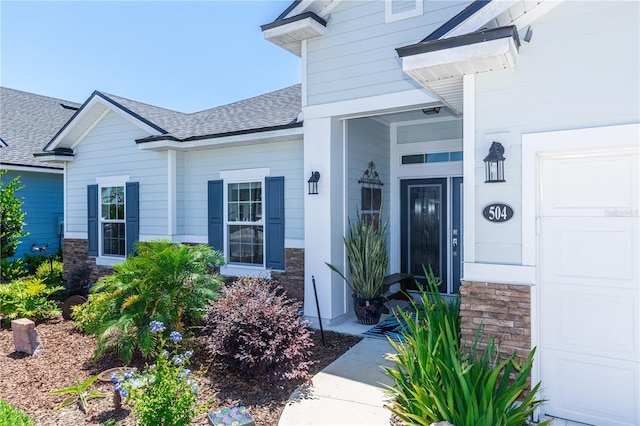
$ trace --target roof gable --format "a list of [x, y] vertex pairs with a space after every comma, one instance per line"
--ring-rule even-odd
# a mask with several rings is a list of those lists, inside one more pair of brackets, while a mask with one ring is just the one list
[[0, 87], [0, 154], [0, 163], [5, 167], [9, 165], [44, 168], [61, 168], [59, 164], [39, 162], [33, 154], [41, 151], [58, 130], [76, 111], [81, 104], [69, 101], [8, 88]]
[[241, 132], [246, 133], [257, 132], [268, 129], [299, 126], [298, 117], [301, 110], [301, 88], [299, 84], [283, 89], [233, 103], [189, 114], [178, 112], [131, 100], [126, 98], [97, 91], [83, 104], [69, 121], [62, 127], [45, 148], [45, 151], [68, 152], [75, 147], [90, 130], [110, 111], [115, 111], [128, 120], [149, 132], [149, 137], [144, 140], [166, 139], [176, 141], [200, 139]]

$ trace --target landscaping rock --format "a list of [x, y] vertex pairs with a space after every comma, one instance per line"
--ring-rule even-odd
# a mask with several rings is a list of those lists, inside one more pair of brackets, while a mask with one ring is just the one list
[[44, 350], [40, 336], [33, 321], [25, 318], [19, 318], [21, 319], [12, 320], [11, 325], [15, 349], [16, 352], [23, 352], [32, 355], [40, 355]]

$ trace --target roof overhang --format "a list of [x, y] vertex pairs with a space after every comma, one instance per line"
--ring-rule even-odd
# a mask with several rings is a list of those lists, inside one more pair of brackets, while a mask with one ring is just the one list
[[396, 49], [402, 61], [402, 70], [424, 87], [434, 92], [458, 113], [462, 112], [462, 95], [456, 88], [461, 88], [463, 75], [481, 73], [502, 69], [515, 68], [520, 44], [516, 26], [507, 26], [444, 39], [422, 42]]
[[63, 174], [64, 172], [63, 168], [59, 165], [50, 165], [34, 166], [16, 165], [5, 163], [0, 163], [0, 168], [5, 169], [16, 172], [30, 172], [35, 173], [58, 174]]
[[56, 163], [63, 163], [70, 162], [74, 161], [74, 155], [71, 149], [60, 149], [60, 148], [53, 151], [47, 151], [35, 153], [33, 154], [37, 161], [41, 162]]
[[279, 126], [248, 131], [233, 132], [221, 134], [180, 139], [170, 135], [160, 135], [136, 140], [138, 147], [143, 150], [160, 151], [174, 150], [179, 151], [192, 151], [206, 149], [214, 147], [239, 146], [250, 145], [261, 143], [281, 142], [300, 139], [302, 138], [303, 132], [302, 123], [296, 123], [295, 125]]
[[294, 16], [263, 25], [261, 27], [265, 39], [293, 53], [298, 56], [301, 56], [301, 44], [302, 40], [318, 37], [324, 35], [327, 22], [323, 19], [313, 12], [306, 12], [299, 15]]

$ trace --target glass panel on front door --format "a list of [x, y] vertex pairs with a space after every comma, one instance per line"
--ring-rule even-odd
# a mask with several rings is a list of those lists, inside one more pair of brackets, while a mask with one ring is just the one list
[[401, 272], [413, 274], [418, 281], [425, 285], [425, 270], [431, 268], [436, 278], [442, 282], [439, 290], [443, 293], [458, 293], [461, 275], [461, 254], [462, 229], [461, 224], [462, 178], [450, 178], [407, 179], [401, 181]]

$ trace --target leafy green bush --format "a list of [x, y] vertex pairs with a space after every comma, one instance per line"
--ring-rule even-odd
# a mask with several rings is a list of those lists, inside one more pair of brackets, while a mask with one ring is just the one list
[[63, 287], [48, 287], [41, 279], [33, 277], [29, 277], [17, 280], [9, 284], [0, 285], [0, 314], [8, 320], [19, 318], [27, 318], [37, 322], [38, 321], [60, 315], [61, 313], [57, 303], [49, 298], [52, 294], [63, 289]]
[[281, 287], [266, 279], [250, 277], [242, 277], [229, 286], [223, 287], [220, 298], [208, 307], [205, 322], [205, 331], [208, 335], [207, 348], [211, 355], [229, 365], [230, 371], [251, 376], [264, 375], [271, 381], [303, 379], [310, 380], [308, 370], [313, 363], [310, 359], [313, 344], [310, 331], [297, 313], [301, 303], [288, 298], [282, 291]]
[[137, 243], [137, 256], [130, 256], [121, 264], [114, 266], [114, 274], [104, 277], [92, 288], [87, 303], [75, 308], [72, 315], [78, 327], [99, 338], [95, 356], [99, 356], [113, 347], [125, 362], [129, 362], [135, 350], [140, 350], [144, 357], [152, 356], [154, 343], [147, 324], [153, 321], [161, 321], [175, 330], [182, 331], [185, 325], [196, 323], [200, 320], [209, 301], [215, 299], [223, 279], [213, 269], [223, 263], [222, 254], [205, 245], [191, 246], [172, 243], [166, 239]]
[[20, 238], [29, 235], [24, 229], [26, 212], [22, 211], [23, 202], [23, 198], [16, 196], [16, 192], [25, 187], [20, 182], [18, 175], [8, 182], [3, 178], [8, 169], [2, 169], [0, 172], [0, 217], [2, 220], [0, 223], [0, 259], [7, 259], [15, 254]]
[[62, 286], [64, 290], [64, 286], [66, 282], [63, 276], [63, 263], [59, 261], [55, 260], [51, 260], [46, 262], [39, 265], [36, 271], [36, 277], [42, 279], [47, 286], [54, 287]]
[[18, 409], [1, 399], [0, 400], [0, 425], [23, 426], [36, 426], [35, 422], [27, 415]]
[[49, 265], [50, 260], [62, 261], [61, 257], [56, 255], [52, 256], [49, 256], [45, 254], [34, 254], [24, 253], [23, 257], [24, 257], [25, 266], [29, 275], [35, 275], [41, 265], [45, 264]]
[[523, 363], [518, 362], [515, 354], [500, 362], [499, 349], [493, 339], [488, 339], [487, 350], [477, 352], [477, 343], [482, 333], [480, 328], [471, 353], [466, 353], [461, 346], [459, 317], [455, 304], [451, 306], [437, 295], [438, 283], [431, 273], [428, 280], [428, 289], [432, 294], [422, 296], [421, 305], [412, 303], [416, 313], [406, 312], [399, 313], [407, 325], [407, 330], [403, 333], [404, 341], [391, 343], [397, 353], [388, 356], [395, 368], [383, 367], [395, 383], [387, 389], [393, 399], [388, 409], [409, 425], [429, 425], [434, 422], [447, 421], [457, 426], [485, 425], [506, 426], [524, 425], [534, 409], [544, 401], [534, 399], [540, 383], [536, 384], [529, 393], [529, 380], [535, 348]]
[[0, 260], [0, 283], [9, 283], [19, 278], [27, 276], [27, 271], [25, 266], [25, 262], [21, 258], [16, 258], [12, 260], [4, 259]]
[[116, 389], [124, 399], [126, 403], [131, 405], [141, 426], [175, 426], [190, 425], [193, 418], [199, 413], [205, 411], [197, 403], [198, 386], [188, 366], [191, 355], [190, 350], [183, 353], [178, 352], [178, 344], [182, 339], [182, 335], [176, 331], [171, 332], [169, 336], [173, 346], [173, 352], [166, 351], [167, 343], [162, 334], [166, 327], [160, 322], [152, 321], [149, 326], [149, 331], [153, 336], [155, 347], [155, 363], [146, 367], [143, 372], [128, 370], [122, 375], [115, 374], [111, 377]]

